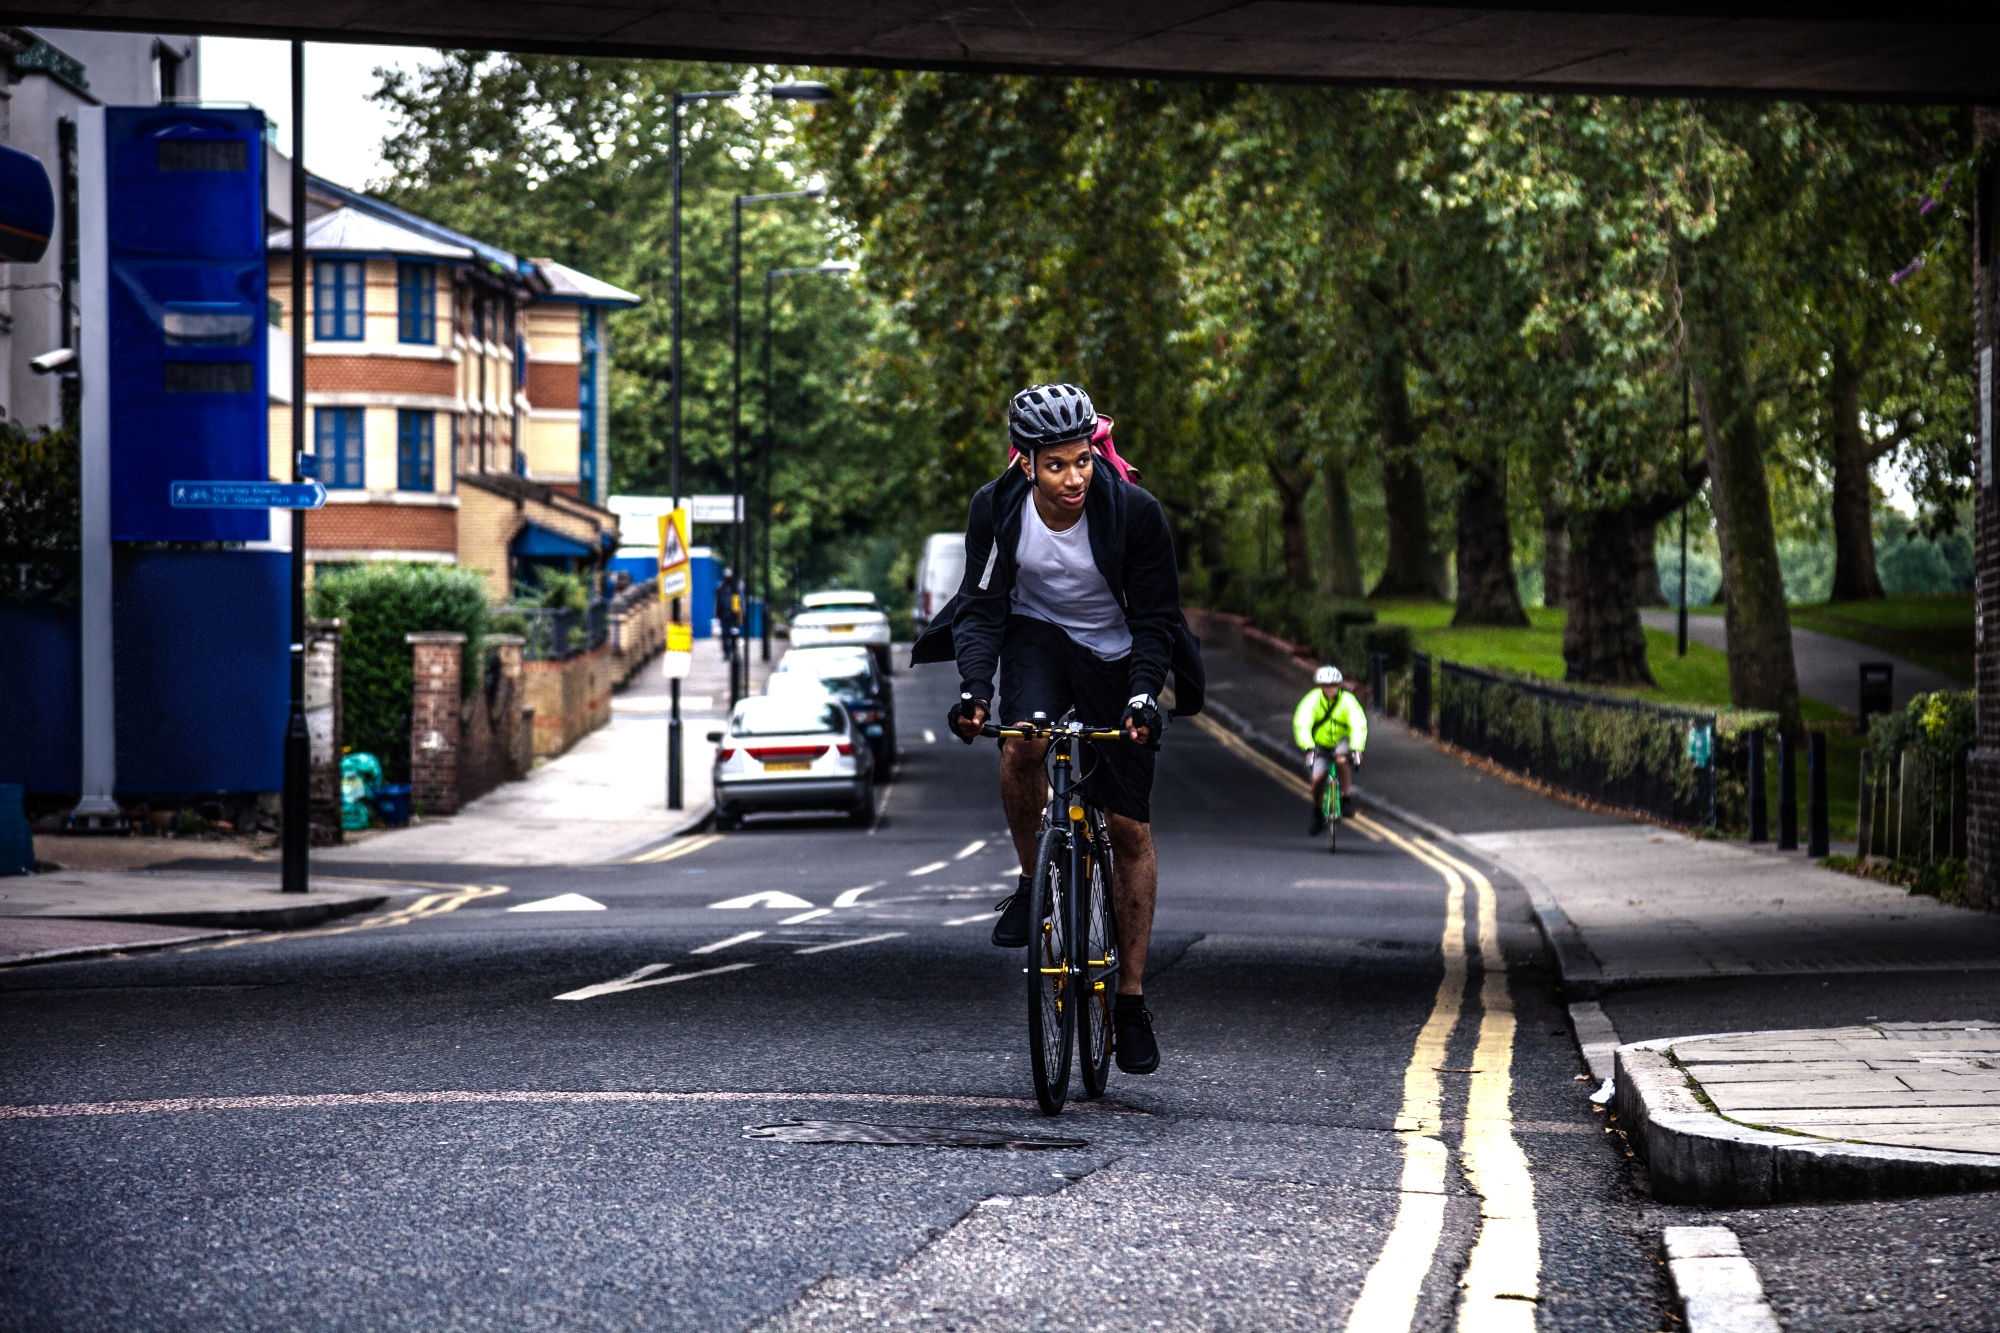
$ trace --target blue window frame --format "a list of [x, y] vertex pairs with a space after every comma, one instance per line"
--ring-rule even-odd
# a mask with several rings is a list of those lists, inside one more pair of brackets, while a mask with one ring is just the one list
[[580, 491], [583, 498], [598, 505], [604, 502], [598, 487], [597, 413], [601, 344], [597, 309], [586, 306], [581, 313], [582, 331], [582, 361], [579, 371], [579, 412], [580, 420], [579, 459]]
[[349, 340], [356, 341], [364, 339], [365, 263], [359, 260], [319, 260], [314, 265], [314, 338], [325, 341]]
[[430, 411], [402, 409], [398, 411], [398, 489], [408, 491], [430, 491], [434, 489], [435, 466], [434, 417]]
[[364, 410], [360, 408], [317, 408], [315, 412], [315, 437], [318, 478], [327, 489], [362, 489], [365, 483], [363, 430]]
[[399, 340], [404, 343], [431, 344], [436, 342], [435, 268], [433, 264], [401, 262], [398, 266], [398, 320]]

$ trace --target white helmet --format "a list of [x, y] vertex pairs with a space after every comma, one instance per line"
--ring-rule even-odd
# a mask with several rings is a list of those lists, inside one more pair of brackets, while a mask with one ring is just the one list
[[1324, 665], [1317, 670], [1314, 677], [1315, 686], [1325, 686], [1339, 683], [1343, 681], [1343, 675], [1337, 667], [1332, 665]]

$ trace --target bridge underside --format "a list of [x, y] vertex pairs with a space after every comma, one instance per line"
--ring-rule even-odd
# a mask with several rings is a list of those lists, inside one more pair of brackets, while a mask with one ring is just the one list
[[542, 0], [315, 0], [42, 0], [0, 16], [13, 23], [571, 53], [809, 64], [1131, 76], [1209, 77], [1377, 85], [1987, 102], [2000, 100], [2000, 7], [1966, 3], [1872, 7], [1869, 20], [1845, 20], [1837, 8], [1796, 4], [1572, 3], [1536, 9], [1504, 4], [1346, 4], [1304, 0], [1021, 0], [1017, 3], [957, 4], [935, 0], [683, 0], [679, 3]]

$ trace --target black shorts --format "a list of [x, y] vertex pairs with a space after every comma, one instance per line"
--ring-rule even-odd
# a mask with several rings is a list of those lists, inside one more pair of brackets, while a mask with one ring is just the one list
[[[1037, 710], [1056, 722], [1074, 707], [1079, 721], [1105, 729], [1119, 725], [1130, 697], [1129, 657], [1106, 662], [1075, 642], [1060, 628], [1033, 618], [1016, 615], [1008, 619], [1000, 655], [1000, 687], [1002, 699], [996, 720], [1004, 725], [1027, 721]], [[1095, 743], [1085, 789], [1091, 800], [1102, 809], [1142, 823], [1150, 823], [1150, 798], [1156, 755], [1151, 749], [1121, 741]]]

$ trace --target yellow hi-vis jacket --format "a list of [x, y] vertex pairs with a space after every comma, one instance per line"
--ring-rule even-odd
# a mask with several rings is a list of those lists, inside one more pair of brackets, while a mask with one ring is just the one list
[[1356, 754], [1364, 753], [1367, 741], [1367, 723], [1364, 711], [1352, 691], [1340, 690], [1334, 700], [1328, 700], [1321, 688], [1314, 688], [1299, 703], [1293, 717], [1295, 744], [1302, 750], [1317, 748], [1332, 749], [1340, 740], [1346, 740]]

